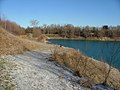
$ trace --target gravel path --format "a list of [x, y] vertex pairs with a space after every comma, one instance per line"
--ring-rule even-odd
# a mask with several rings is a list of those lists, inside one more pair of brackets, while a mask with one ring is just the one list
[[15, 83], [15, 90], [89, 90], [82, 87], [78, 84], [76, 83], [81, 79], [78, 77], [73, 75], [70, 70], [62, 66], [61, 66], [53, 61], [49, 61], [48, 58], [50, 55], [50, 51], [43, 52], [37, 51], [33, 51], [31, 52], [27, 52], [23, 54], [19, 55], [13, 55], [15, 56], [9, 55], [4, 57], [7, 59], [7, 60], [12, 62], [16, 64], [16, 65], [15, 69], [11, 71], [11, 74], [13, 78], [13, 82]]

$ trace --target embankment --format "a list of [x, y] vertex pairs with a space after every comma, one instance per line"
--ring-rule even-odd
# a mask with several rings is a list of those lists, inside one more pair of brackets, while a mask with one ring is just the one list
[[[107, 78], [107, 82], [105, 84], [109, 86], [113, 87], [119, 90], [120, 88], [120, 72], [116, 69], [112, 67], [105, 63], [99, 61], [93, 60], [92, 59], [73, 49], [61, 47], [60, 49], [60, 47], [56, 47], [52, 56], [52, 60], [56, 60], [59, 63], [68, 67], [74, 71], [78, 76], [83, 77], [87, 77], [89, 79], [89, 83], [88, 83], [84, 86], [90, 87], [94, 83], [102, 83], [106, 80], [104, 79]], [[110, 68], [110, 72], [108, 75], [109, 70]]]

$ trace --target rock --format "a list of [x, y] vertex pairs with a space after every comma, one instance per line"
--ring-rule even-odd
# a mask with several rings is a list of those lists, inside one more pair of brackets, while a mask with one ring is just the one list
[[92, 86], [92, 90], [117, 90], [111, 87], [106, 86], [101, 83], [102, 84], [95, 84]]

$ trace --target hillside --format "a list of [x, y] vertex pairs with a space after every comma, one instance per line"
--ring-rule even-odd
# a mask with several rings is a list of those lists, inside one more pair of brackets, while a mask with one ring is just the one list
[[13, 35], [2, 28], [0, 26], [0, 55], [4, 55], [13, 54], [22, 53], [23, 51], [27, 51], [32, 50], [37, 48], [41, 48], [41, 49], [49, 47], [48, 45], [41, 43], [39, 43], [25, 39], [23, 39], [19, 37]]

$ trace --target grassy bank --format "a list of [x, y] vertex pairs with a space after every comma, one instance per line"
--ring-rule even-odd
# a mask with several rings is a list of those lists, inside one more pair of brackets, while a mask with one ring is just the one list
[[[105, 63], [99, 61], [93, 60], [92, 59], [73, 49], [68, 48], [60, 47], [57, 46], [54, 51], [52, 56], [52, 60], [56, 60], [59, 63], [68, 67], [74, 71], [78, 76], [88, 78], [89, 81], [88, 82], [83, 84], [83, 86], [92, 87], [90, 86], [94, 83], [102, 83], [104, 82], [106, 77], [108, 74], [109, 69], [109, 65]], [[113, 87], [117, 89], [120, 89], [120, 73], [117, 69], [113, 68], [112, 68], [109, 74], [109, 78], [108, 76], [106, 83], [105, 84], [109, 86]]]

